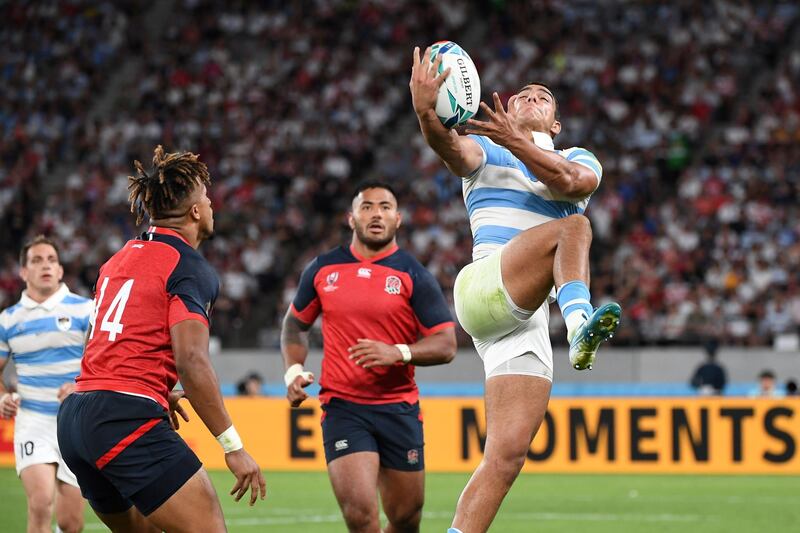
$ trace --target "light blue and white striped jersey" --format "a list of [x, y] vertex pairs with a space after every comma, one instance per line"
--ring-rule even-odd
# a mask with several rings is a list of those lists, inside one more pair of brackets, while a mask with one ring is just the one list
[[38, 303], [23, 293], [19, 302], [0, 313], [0, 360], [4, 361], [9, 355], [13, 358], [18, 376], [18, 392], [22, 399], [20, 415], [25, 410], [46, 415], [57, 415], [59, 404], [57, 398], [58, 389], [65, 382], [73, 381], [79, 372], [84, 346], [84, 340], [93, 306], [93, 301], [70, 292], [66, 285], [62, 284], [58, 291], [42, 303]]
[[[551, 190], [543, 183], [515, 156], [508, 149], [497, 144], [484, 136], [468, 135], [480, 145], [484, 153], [483, 163], [471, 174], [463, 178], [463, 192], [473, 236], [473, 260], [480, 259], [507, 242], [520, 232], [553, 220], [575, 214], [582, 214], [589, 202], [589, 197], [578, 201], [561, 196]], [[599, 184], [602, 174], [602, 168], [596, 157], [588, 150], [576, 147], [555, 151], [550, 136], [536, 132], [533, 139], [539, 147], [556, 152], [570, 161], [587, 166], [597, 175]]]

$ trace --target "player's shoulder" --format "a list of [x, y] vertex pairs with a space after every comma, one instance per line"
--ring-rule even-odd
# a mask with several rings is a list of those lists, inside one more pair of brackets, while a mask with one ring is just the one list
[[92, 299], [82, 296], [71, 291], [68, 291], [64, 298], [62, 299], [61, 304], [66, 305], [74, 305], [78, 306], [90, 304], [94, 301]]
[[333, 265], [357, 262], [357, 260], [350, 250], [343, 246], [338, 246], [317, 256], [308, 264], [308, 268], [318, 270], [324, 267]]
[[333, 264], [355, 262], [356, 258], [349, 249], [343, 246], [338, 246], [321, 254], [316, 258], [317, 262], [320, 266], [325, 266]]
[[7, 320], [11, 318], [15, 313], [23, 308], [21, 301], [14, 304], [0, 311], [0, 320]]
[[603, 172], [602, 166], [600, 162], [593, 152], [585, 148], [576, 146], [564, 149], [558, 151], [563, 157], [569, 161], [587, 166], [597, 174], [598, 178], [602, 176]]
[[409, 274], [413, 277], [423, 274], [428, 273], [427, 269], [422, 264], [414, 255], [402, 248], [398, 248], [394, 253], [380, 260], [377, 263], [399, 271], [405, 272]]
[[597, 161], [597, 157], [593, 152], [586, 148], [578, 146], [569, 147], [557, 150], [559, 154], [568, 159], [572, 159], [580, 157], [586, 157], [591, 158]]
[[337, 247], [329, 250], [318, 255], [309, 261], [305, 266], [303, 270], [302, 279], [312, 282], [315, 280], [317, 275], [323, 268], [337, 265], [356, 262], [357, 260], [348, 249], [342, 246]]
[[486, 136], [474, 134], [469, 134], [465, 137], [472, 140], [478, 144], [485, 153], [490, 159], [492, 155], [505, 154], [510, 154], [511, 152], [505, 147], [496, 143], [488, 137]]
[[91, 299], [68, 290], [64, 297], [61, 301], [58, 308], [73, 316], [86, 316], [92, 312], [94, 305], [94, 301]]
[[[216, 273], [211, 265], [201, 253], [182, 239], [173, 235], [155, 234], [145, 234], [153, 237], [148, 237], [151, 242], [155, 242], [161, 244], [161, 250], [165, 246], [177, 253], [176, 259], [171, 273], [189, 274], [216, 277]], [[160, 248], [152, 248], [154, 251]]]

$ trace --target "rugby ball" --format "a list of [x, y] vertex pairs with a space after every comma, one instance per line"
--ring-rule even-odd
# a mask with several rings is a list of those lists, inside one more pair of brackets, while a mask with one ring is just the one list
[[452, 69], [439, 90], [435, 110], [438, 117], [446, 128], [451, 128], [464, 123], [476, 114], [479, 108], [480, 98], [480, 82], [477, 70], [469, 55], [457, 44], [451, 41], [438, 41], [431, 46], [431, 62], [435, 60], [440, 55], [442, 60], [439, 66], [437, 74], [448, 68]]

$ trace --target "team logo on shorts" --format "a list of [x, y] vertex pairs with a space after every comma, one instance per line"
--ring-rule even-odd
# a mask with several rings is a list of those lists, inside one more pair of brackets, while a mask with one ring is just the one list
[[417, 449], [412, 449], [407, 451], [407, 461], [409, 465], [414, 465], [419, 463], [419, 453]]
[[400, 295], [402, 287], [402, 283], [400, 279], [396, 276], [391, 275], [387, 276], [385, 286], [385, 292], [392, 295]]
[[59, 330], [64, 332], [68, 331], [71, 327], [71, 316], [61, 316], [56, 319], [57, 326]]
[[326, 280], [326, 285], [323, 289], [324, 291], [329, 292], [335, 291], [338, 287], [334, 284], [338, 281], [339, 275], [338, 271], [331, 273], [327, 275]]

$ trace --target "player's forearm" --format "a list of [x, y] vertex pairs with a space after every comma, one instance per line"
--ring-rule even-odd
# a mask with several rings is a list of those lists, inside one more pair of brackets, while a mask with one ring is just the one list
[[13, 392], [6, 388], [3, 379], [3, 373], [5, 366], [7, 362], [7, 359], [2, 359], [0, 362], [0, 398], [3, 394]]
[[232, 421], [225, 407], [217, 378], [209, 359], [207, 352], [203, 353], [199, 350], [194, 353], [183, 354], [182, 363], [178, 368], [178, 373], [180, 381], [183, 386], [187, 398], [195, 411], [212, 434], [218, 436], [232, 425]]
[[513, 141], [506, 146], [523, 164], [535, 174], [536, 178], [552, 190], [564, 196], [571, 197], [580, 197], [588, 195], [591, 191], [586, 192], [581, 186], [580, 173], [581, 169], [576, 164], [572, 163], [556, 153], [538, 147], [530, 139], [520, 138]]
[[427, 143], [454, 174], [458, 176], [464, 176], [476, 169], [474, 168], [467, 168], [459, 136], [455, 131], [445, 128], [433, 110], [429, 110], [417, 115], [422, 133]]
[[455, 356], [457, 345], [454, 328], [448, 328], [423, 338], [413, 344], [409, 345], [412, 355], [411, 364], [418, 366], [430, 366], [446, 364], [452, 361]]
[[295, 364], [304, 365], [309, 351], [308, 344], [308, 338], [307, 327], [304, 331], [302, 324], [289, 311], [284, 319], [281, 332], [281, 350], [286, 369]]

